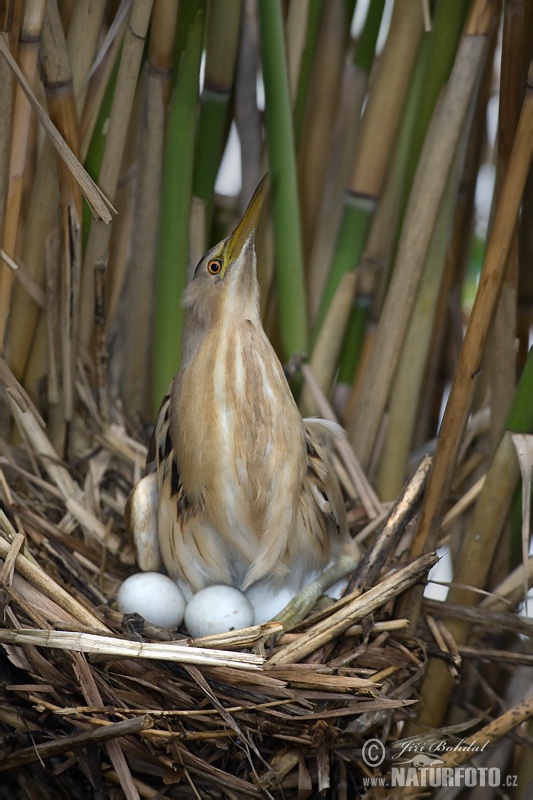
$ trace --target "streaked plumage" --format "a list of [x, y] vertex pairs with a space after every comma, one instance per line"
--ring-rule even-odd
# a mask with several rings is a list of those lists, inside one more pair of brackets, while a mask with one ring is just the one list
[[263, 184], [256, 192], [241, 223], [231, 236], [211, 250], [199, 263], [185, 296], [186, 317], [183, 362], [162, 404], [155, 429], [152, 453], [157, 470], [159, 495], [158, 526], [161, 557], [169, 574], [186, 582], [195, 591], [214, 583], [230, 584], [242, 589], [266, 578], [275, 586], [285, 582], [297, 591], [310, 576], [321, 570], [334, 558], [348, 539], [343, 499], [331, 461], [331, 444], [338, 427], [317, 419], [302, 420], [277, 357], [263, 329], [259, 313], [254, 234], [265, 189]]

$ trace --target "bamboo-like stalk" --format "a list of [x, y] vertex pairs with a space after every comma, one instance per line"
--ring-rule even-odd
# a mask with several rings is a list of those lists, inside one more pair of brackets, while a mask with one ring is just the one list
[[373, 452], [394, 376], [420, 276], [437, 219], [451, 166], [456, 156], [458, 144], [476, 92], [487, 49], [487, 35], [493, 21], [496, 8], [494, 3], [480, 18], [473, 12], [471, 24], [460, 46], [445, 94], [432, 121], [433, 134], [426, 138], [404, 223], [395, 268], [383, 309], [373, 348], [349, 429], [350, 438], [364, 466], [368, 466]]
[[[59, 329], [55, 332], [60, 342], [62, 370], [62, 403], [61, 416], [64, 421], [72, 421], [74, 400], [75, 346], [77, 336], [77, 327], [81, 264], [81, 214], [82, 198], [79, 186], [60, 158], [58, 162], [61, 203], [60, 213], [61, 235], [61, 311]], [[47, 10], [43, 26], [41, 48], [41, 66], [50, 117], [75, 155], [79, 158], [79, 137], [71, 71], [61, 20], [55, 0], [48, 0]]]
[[[11, 129], [12, 109], [12, 81], [11, 72], [7, 64], [4, 59], [0, 59], [0, 185], [7, 186], [9, 170], [9, 158]], [[5, 203], [6, 199], [4, 190], [0, 197], [0, 231], [4, 230]], [[7, 34], [3, 32], [0, 35], [6, 44], [8, 40]]]
[[339, 3], [329, 3], [324, 7], [315, 54], [311, 82], [312, 91], [309, 93], [297, 161], [303, 247], [307, 261], [311, 250], [323, 193], [331, 143], [335, 121], [335, 110], [337, 106], [340, 82], [344, 60], [344, 49], [343, 44], [346, 37], [344, 7]]
[[417, 104], [417, 112], [414, 118], [410, 138], [410, 146], [406, 166], [406, 175], [404, 192], [407, 199], [411, 188], [424, 139], [443, 86], [449, 78], [462, 30], [471, 5], [471, 1], [457, 0], [438, 0], [431, 18], [431, 30], [424, 36], [428, 46], [421, 50], [422, 59], [417, 65], [424, 75], [424, 79], [420, 84], [420, 92]]
[[330, 162], [322, 195], [308, 268], [308, 287], [311, 322], [314, 321], [321, 299], [328, 270], [333, 257], [335, 241], [335, 235], [341, 224], [346, 175], [352, 171], [357, 144], [361, 113], [367, 92], [370, 73], [374, 59], [376, 43], [384, 8], [384, 0], [378, 0], [369, 5], [365, 24], [356, 46], [353, 58], [345, 66], [339, 93], [339, 105], [330, 153]]
[[[28, 268], [33, 278], [39, 286], [44, 287], [46, 238], [53, 226], [58, 202], [57, 160], [51, 143], [45, 141], [40, 152], [27, 215], [25, 229], [31, 231], [31, 236], [24, 236], [21, 247], [21, 258]], [[35, 339], [35, 332], [38, 316], [38, 308], [25, 291], [15, 286], [12, 301], [12, 317], [16, 320], [24, 320], [24, 324], [13, 325], [10, 330], [9, 346], [11, 367], [17, 377], [22, 378], [26, 369], [32, 343]], [[73, 69], [72, 80], [75, 95], [82, 91], [86, 75], [79, 66], [78, 55], [89, 49], [92, 58], [104, 8], [94, 8], [95, 14], [90, 17], [97, 24], [87, 26], [84, 11], [85, 3], [77, 3], [67, 41], [70, 63]], [[37, 349], [33, 361], [37, 362], [36, 372], [42, 374], [42, 351]], [[41, 324], [38, 340], [42, 337], [44, 328]], [[35, 385], [38, 379], [29, 382]], [[77, 23], [78, 14], [82, 19]]]
[[[316, 45], [319, 34], [323, 11], [323, 5], [317, 0], [305, 0], [305, 2], [291, 4], [287, 24], [289, 85], [293, 111], [294, 138], [297, 147], [301, 139], [304, 117], [311, 81]], [[300, 30], [297, 38], [291, 36], [292, 30], [297, 24]], [[301, 41], [302, 34], [305, 34], [305, 40]]]
[[423, 29], [422, 9], [420, 5], [400, 0], [394, 6], [389, 36], [380, 58], [379, 69], [363, 115], [358, 139], [356, 156], [348, 190], [346, 194], [341, 225], [337, 238], [334, 258], [326, 283], [313, 331], [312, 342], [315, 340], [341, 276], [345, 272], [358, 266], [378, 197], [382, 189], [392, 150], [392, 145], [396, 134], [416, 55], [418, 45]]
[[[518, 278], [518, 237], [516, 231], [508, 254], [506, 271], [493, 323], [488, 356], [490, 373], [491, 413], [491, 437], [493, 448], [498, 442], [512, 398], [516, 368], [516, 301]], [[495, 185], [492, 200], [494, 210], [497, 206], [517, 127], [524, 91], [527, 63], [523, 34], [525, 15], [523, 4], [505, 3], [504, 8], [497, 144]]]
[[[124, 150], [129, 120], [152, 6], [151, 0], [134, 0], [124, 42], [116, 89], [108, 127], [106, 146], [98, 180], [100, 187], [110, 198], [114, 198], [118, 182], [122, 154]], [[111, 229], [98, 219], [93, 219], [88, 237], [83, 268], [79, 335], [82, 348], [88, 348], [93, 326], [94, 284], [94, 270], [100, 264], [105, 263], [111, 233]]]
[[[128, 11], [129, 4], [122, 4], [113, 23], [114, 36], [109, 46], [104, 52], [99, 52], [87, 78], [87, 84], [83, 107], [80, 117], [80, 135], [82, 156], [90, 172], [97, 178], [101, 165], [105, 144], [105, 137], [113, 99], [114, 95], [125, 31], [128, 19], [123, 13]], [[90, 217], [86, 217], [88, 221], [85, 227], [89, 229]]]
[[467, 144], [464, 164], [455, 205], [455, 217], [446, 256], [440, 295], [435, 313], [435, 321], [430, 349], [431, 357], [428, 361], [422, 394], [425, 400], [421, 405], [412, 445], [414, 448], [422, 446], [438, 427], [442, 398], [454, 364], [458, 359], [462, 338], [460, 314], [452, 312], [451, 304], [458, 305], [466, 273], [474, 225], [475, 195], [477, 177], [482, 157], [482, 146], [485, 139], [487, 104], [492, 91], [493, 63], [497, 34], [495, 29], [490, 44], [490, 55], [487, 61], [484, 75]]
[[[2, 248], [11, 257], [16, 256], [16, 245], [22, 197], [23, 180], [30, 127], [31, 106], [21, 86], [17, 82], [13, 107], [12, 131], [7, 196], [2, 234]], [[21, 69], [31, 85], [36, 75], [40, 35], [47, 3], [43, 0], [28, 0], [20, 36], [21, 42], [19, 50], [19, 57]], [[7, 265], [2, 263], [0, 267], [0, 349], [4, 349], [13, 281], [13, 274]]]
[[317, 3], [310, 0], [304, 0], [300, 3], [290, 4], [287, 12], [286, 29], [288, 76], [290, 96], [294, 111], [303, 59], [306, 52], [306, 44], [310, 29], [310, 19], [312, 19], [312, 7], [316, 12]]
[[74, 4], [72, 18], [68, 27], [67, 46], [71, 68], [78, 118], [80, 117], [87, 91], [89, 73], [94, 56], [97, 41], [101, 27], [106, 5], [105, 0], [86, 0], [86, 2]]
[[[443, 0], [437, 3], [432, 17], [430, 31], [426, 30], [422, 38], [405, 103], [391, 167], [383, 195], [380, 199], [369, 233], [363, 263], [373, 266], [367, 277], [367, 284], [361, 297], [357, 297], [354, 311], [347, 334], [339, 371], [339, 383], [351, 384], [357, 367], [358, 357], [363, 345], [361, 333], [365, 331], [370, 306], [381, 306], [383, 293], [387, 284], [393, 255], [422, 146], [433, 111], [443, 85], [448, 78], [465, 16], [466, 4], [460, 1], [450, 2]], [[358, 387], [364, 378], [358, 374]]]
[[[152, 339], [148, 332], [152, 330], [155, 275], [157, 259], [157, 244], [159, 224], [159, 211], [166, 114], [170, 92], [174, 38], [177, 20], [177, 4], [172, 0], [155, 0], [151, 25], [148, 56], [142, 79], [142, 112], [140, 118], [139, 140], [143, 142], [138, 159], [132, 239], [126, 278], [119, 307], [113, 356], [118, 362], [116, 369], [119, 373], [120, 393], [128, 413], [146, 420], [151, 417], [150, 390]], [[141, 344], [138, 338], [139, 329], [147, 332]]]
[[[351, 309], [356, 283], [356, 273], [347, 271], [342, 278], [332, 302], [316, 343], [310, 361], [310, 365], [319, 385], [324, 393], [328, 396], [332, 385], [342, 342], [342, 337]], [[303, 417], [317, 414], [317, 406], [308, 387], [304, 386], [299, 401], [299, 407]]]
[[[440, 291], [449, 236], [453, 218], [459, 178], [460, 160], [458, 156], [451, 172], [423, 269], [419, 286], [391, 390], [386, 440], [381, 459], [376, 488], [382, 501], [392, 500], [396, 497], [403, 484], [420, 402], [422, 386], [429, 353], [434, 316]], [[464, 144], [469, 134], [469, 126], [464, 126]]]
[[[238, 0], [230, 0], [222, 4], [212, 3], [208, 8], [206, 27], [206, 54], [204, 82], [200, 105], [196, 151], [200, 155], [195, 159], [193, 178], [193, 195], [203, 200], [204, 208], [205, 229], [208, 234], [211, 226], [213, 190], [223, 152], [228, 119], [228, 111], [232, 88], [237, 54], [242, 2]], [[202, 250], [207, 249], [207, 239]]]
[[272, 197], [272, 212], [276, 279], [282, 355], [286, 360], [297, 353], [305, 353], [307, 346], [307, 322], [305, 289], [303, 271], [303, 258], [297, 185], [296, 164], [281, 4], [278, 0], [259, 0], [259, 13], [261, 54], [265, 89], [266, 127]]
[[184, 317], [182, 306], [182, 295], [188, 279], [189, 253], [189, 215], [191, 205], [197, 104], [199, 84], [199, 75], [205, 23], [205, 0], [192, 0], [180, 7], [178, 19], [177, 74], [169, 105], [168, 122], [163, 168], [157, 275], [153, 353], [152, 408], [156, 411], [181, 360], [181, 343]]
[[515, 229], [527, 172], [531, 163], [532, 151], [531, 131], [533, 124], [533, 66], [528, 74], [528, 83], [514, 145], [511, 155], [477, 293], [466, 332], [464, 342], [441, 427], [436, 454], [421, 515], [420, 524], [412, 546], [412, 554], [418, 554], [431, 547], [437, 536], [442, 511], [449, 487], [456, 459], [481, 363], [481, 359], [504, 273], [506, 254]]

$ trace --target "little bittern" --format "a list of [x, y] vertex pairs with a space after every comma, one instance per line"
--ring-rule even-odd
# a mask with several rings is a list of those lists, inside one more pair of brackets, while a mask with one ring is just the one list
[[[184, 298], [186, 313], [182, 364], [161, 406], [154, 433], [152, 452], [157, 476], [149, 475], [133, 491], [128, 506], [129, 528], [135, 527], [135, 518], [157, 514], [159, 549], [168, 574], [195, 591], [212, 584], [229, 584], [243, 590], [262, 581], [275, 591], [283, 586], [297, 592], [305, 582], [328, 566], [349, 540], [343, 499], [331, 459], [331, 444], [337, 427], [323, 420], [301, 418], [277, 356], [263, 329], [258, 306], [259, 290], [256, 272], [255, 233], [266, 189], [264, 178], [235, 231], [201, 258]], [[145, 569], [157, 569], [159, 555], [153, 546], [139, 566]]]

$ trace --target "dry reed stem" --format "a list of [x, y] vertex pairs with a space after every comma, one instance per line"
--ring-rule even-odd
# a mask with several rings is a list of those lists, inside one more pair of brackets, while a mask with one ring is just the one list
[[170, 90], [174, 34], [177, 16], [177, 4], [159, 1], [154, 4], [149, 45], [149, 59], [142, 76], [140, 89], [142, 109], [138, 139], [143, 145], [137, 156], [137, 178], [135, 185], [131, 244], [122, 295], [115, 322], [116, 332], [114, 355], [118, 361], [119, 381], [128, 414], [148, 420], [151, 410], [150, 376], [151, 372], [152, 336], [148, 335], [139, 343], [138, 330], [150, 331], [152, 327], [154, 296], [152, 288], [155, 284], [158, 242], [161, 181], [167, 109]]
[[[512, 400], [515, 382], [516, 362], [516, 305], [518, 281], [518, 237], [515, 231], [507, 257], [507, 263], [500, 296], [495, 314], [490, 342], [489, 358], [491, 405], [491, 440], [494, 447], [498, 444]], [[525, 10], [523, 4], [505, 3], [503, 10], [502, 50], [500, 83], [495, 183], [492, 199], [493, 210], [497, 207], [513, 144], [523, 99], [527, 63], [529, 55], [526, 51], [524, 38]]]
[[150, 727], [153, 722], [148, 715], [126, 720], [120, 722], [108, 723], [91, 731], [84, 731], [78, 734], [62, 736], [56, 739], [17, 751], [4, 758], [0, 765], [0, 772], [6, 772], [46, 758], [100, 744], [116, 738], [141, 732]]
[[[438, 535], [443, 505], [447, 496], [470, 406], [472, 396], [480, 370], [483, 351], [503, 278], [508, 248], [514, 232], [526, 178], [532, 155], [533, 103], [533, 66], [529, 73], [527, 90], [505, 181], [474, 304], [465, 336], [460, 359], [455, 374], [440, 431], [436, 453], [422, 510], [419, 528], [413, 541], [412, 552], [415, 556], [433, 547]], [[414, 622], [417, 615], [416, 607], [421, 598], [412, 606]]]
[[86, 0], [86, 2], [74, 3], [73, 14], [68, 30], [67, 47], [72, 73], [72, 78], [78, 119], [80, 119], [88, 86], [88, 78], [103, 20], [106, 4], [105, 0]]
[[339, 44], [345, 38], [345, 10], [342, 4], [330, 3], [323, 6], [314, 58], [309, 92], [303, 124], [303, 134], [297, 158], [302, 234], [305, 256], [309, 256], [315, 228], [317, 224], [327, 171], [342, 71], [345, 55]]
[[[105, 149], [99, 174], [99, 184], [108, 195], [114, 199], [117, 189], [121, 163], [125, 147], [129, 121], [134, 99], [145, 41], [152, 8], [152, 0], [134, 0], [124, 40], [116, 86], [108, 126]], [[92, 220], [85, 253], [82, 281], [82, 302], [80, 310], [80, 323], [79, 334], [82, 347], [88, 347], [93, 327], [94, 279], [94, 271], [97, 266], [106, 262], [112, 230], [97, 218]]]
[[[23, 190], [23, 181], [27, 155], [31, 120], [31, 106], [27, 99], [20, 82], [16, 86], [13, 105], [10, 159], [5, 211], [2, 234], [2, 246], [10, 256], [15, 257]], [[10, 65], [10, 59], [29, 87], [34, 82], [36, 74], [40, 35], [46, 8], [45, 0], [29, 0], [26, 4], [19, 51], [20, 68], [9, 52], [9, 48], [4, 38], [0, 36], [0, 50]], [[1, 263], [0, 268], [0, 349], [4, 352], [6, 329], [10, 308], [10, 304], [13, 281], [13, 272]]]
[[508, 604], [515, 605], [523, 598], [524, 588], [526, 582], [529, 589], [533, 581], [533, 556], [530, 556], [527, 560], [526, 564], [522, 564], [514, 569], [504, 580], [493, 589], [491, 595], [483, 599], [480, 603], [480, 608], [494, 610], [505, 610], [508, 606]]
[[35, 421], [41, 428], [45, 428], [45, 423], [31, 399], [20, 384], [16, 379], [4, 360], [0, 358], [0, 385], [2, 385], [8, 396], [22, 413], [30, 412]]
[[67, 468], [62, 465], [60, 458], [42, 429], [38, 420], [31, 411], [25, 411], [20, 408], [16, 401], [9, 396], [11, 411], [22, 433], [26, 435], [34, 451], [38, 456], [43, 466], [64, 497], [66, 507], [80, 523], [88, 534], [95, 539], [98, 544], [107, 548], [113, 553], [117, 553], [120, 547], [120, 541], [114, 534], [107, 530], [100, 520], [86, 508], [82, 505], [83, 493], [81, 488], [72, 478]]
[[329, 266], [332, 262], [336, 238], [332, 233], [339, 230], [342, 218], [345, 177], [352, 170], [357, 143], [362, 110], [368, 89], [368, 73], [350, 62], [344, 67], [330, 149], [330, 159], [321, 196], [316, 228], [313, 232], [311, 249], [307, 271], [310, 321], [314, 324], [321, 300]]
[[127, 15], [131, 4], [131, 0], [120, 5], [115, 19], [97, 56], [91, 68], [87, 81], [85, 100], [80, 118], [81, 157], [86, 158], [96, 126], [102, 102], [106, 93], [113, 70], [121, 48], [127, 24]]
[[[25, 579], [75, 618], [82, 625], [90, 629], [108, 633], [108, 628], [93, 614], [67, 592], [49, 576], [33, 561], [20, 553], [15, 557], [15, 568]], [[8, 559], [12, 545], [4, 538], [0, 537], [0, 558]]]
[[293, 107], [294, 108], [300, 74], [301, 64], [306, 42], [306, 35], [308, 23], [310, 0], [303, 0], [299, 3], [291, 4], [288, 10], [286, 26], [286, 31], [288, 55], [288, 71], [290, 94]]
[[408, 0], [397, 0], [394, 5], [389, 35], [379, 61], [378, 72], [362, 118], [357, 148], [357, 153], [350, 184], [351, 191], [370, 197], [378, 197], [381, 191], [405, 100], [418, 47], [423, 31], [422, 9], [419, 3]]
[[[343, 340], [343, 335], [352, 307], [356, 284], [356, 272], [348, 272], [343, 275], [330, 305], [311, 355], [309, 365], [315, 377], [325, 396], [329, 396], [334, 377]], [[306, 383], [299, 401], [300, 410], [303, 417], [316, 415], [318, 408]]]
[[459, 47], [450, 78], [440, 104], [434, 113], [421, 155], [407, 209], [394, 270], [379, 322], [375, 340], [349, 428], [349, 435], [363, 466], [367, 469], [372, 456], [401, 352], [420, 278], [446, 190], [448, 177], [463, 137], [487, 49], [487, 31], [482, 29], [474, 35], [464, 37]]
[[250, 648], [269, 637], [283, 632], [283, 624], [276, 622], [269, 622], [263, 624], [219, 634], [210, 635], [198, 638], [189, 639], [189, 643], [193, 646], [218, 649], [233, 649]]
[[[109, 636], [103, 636], [86, 633], [30, 629], [4, 630], [0, 629], [0, 641], [11, 644], [27, 644], [50, 648], [55, 648], [99, 656], [116, 656], [124, 658], [163, 660], [186, 664], [193, 664], [228, 667], [246, 670], [258, 670], [264, 662], [263, 658], [251, 653], [237, 653], [188, 645], [136, 642]], [[0, 539], [0, 548], [3, 548], [3, 543]]]
[[[382, 514], [382, 506], [375, 492], [362, 469], [356, 456], [348, 441], [343, 438], [336, 438], [335, 446], [345, 465], [365, 512], [370, 520]], [[321, 417], [334, 422], [338, 422], [335, 414], [324, 393], [316, 380], [310, 365], [302, 364], [300, 369], [310, 393]]]
[[[106, 751], [118, 775], [121, 787], [127, 800], [138, 800], [139, 796], [134, 784], [132, 776], [121, 746], [115, 738], [104, 743]], [[103, 706], [101, 694], [96, 683], [95, 677], [84, 656], [77, 653], [72, 653], [73, 669], [79, 681], [81, 689], [87, 701], [96, 706]]]
[[421, 502], [431, 465], [431, 456], [425, 456], [412, 477], [407, 482], [392, 508], [382, 529], [368, 548], [354, 575], [352, 588], [356, 590], [363, 589], [372, 585], [379, 575], [388, 557], [393, 554], [401, 536], [418, 509]]

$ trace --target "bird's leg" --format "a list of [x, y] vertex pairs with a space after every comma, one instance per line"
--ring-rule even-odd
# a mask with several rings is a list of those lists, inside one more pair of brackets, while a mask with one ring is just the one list
[[356, 567], [360, 559], [355, 553], [345, 551], [314, 580], [302, 589], [298, 593], [271, 621], [281, 622], [286, 630], [293, 628], [303, 620], [312, 609], [322, 594], [329, 588], [340, 580], [347, 577]]
[[159, 491], [156, 472], [152, 472], [141, 479], [133, 488], [127, 500], [125, 512], [125, 524], [136, 551], [136, 560], [139, 567], [142, 571], [158, 571], [161, 567], [161, 558], [159, 545], [158, 528]]

